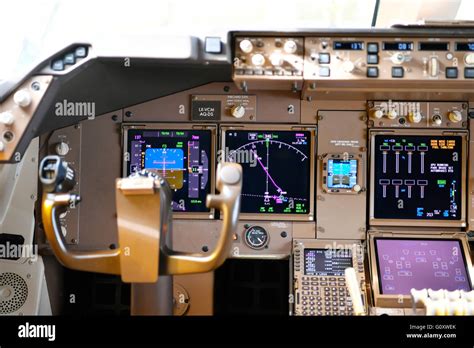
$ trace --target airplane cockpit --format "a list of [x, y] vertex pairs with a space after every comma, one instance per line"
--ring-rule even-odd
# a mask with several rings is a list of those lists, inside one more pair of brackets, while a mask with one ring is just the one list
[[[330, 316], [344, 317], [348, 325], [361, 317], [474, 316], [474, 271], [472, 263], [474, 220], [474, 108], [474, 3], [466, 0], [391, 0], [295, 1], [284, 4], [267, 1], [244, 1], [239, 4], [209, 1], [46, 1], [2, 2], [4, 42], [0, 70], [0, 310], [2, 323], [25, 318], [47, 318], [78, 317], [191, 317], [271, 317], [321, 321]], [[15, 33], [14, 28], [25, 13], [24, 27]], [[14, 336], [22, 337], [15, 325]]]

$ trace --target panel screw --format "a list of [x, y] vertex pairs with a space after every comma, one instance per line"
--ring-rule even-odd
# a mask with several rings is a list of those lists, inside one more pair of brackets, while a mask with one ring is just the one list
[[133, 115], [134, 114], [130, 111], [126, 111], [125, 114], [126, 117], [132, 117]]
[[35, 81], [31, 84], [31, 88], [35, 91], [39, 91], [40, 89], [40, 83], [36, 81]]

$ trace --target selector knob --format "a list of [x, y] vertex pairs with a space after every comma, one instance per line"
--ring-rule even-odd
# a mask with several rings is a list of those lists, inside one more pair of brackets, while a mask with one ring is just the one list
[[429, 61], [429, 74], [431, 77], [435, 77], [438, 76], [439, 72], [439, 62], [437, 58], [435, 57], [431, 57]]
[[13, 114], [9, 111], [5, 111], [5, 112], [0, 113], [0, 124], [8, 125], [12, 125], [14, 122], [15, 118]]
[[357, 184], [353, 186], [352, 190], [355, 192], [360, 192], [361, 190], [362, 189], [360, 185]]
[[442, 123], [442, 119], [441, 115], [437, 114], [433, 116], [432, 121], [435, 125], [441, 125]]
[[281, 55], [276, 53], [275, 53], [270, 56], [270, 61], [273, 66], [281, 66], [283, 63], [283, 59]]
[[291, 40], [287, 40], [289, 41], [286, 41], [283, 48], [286, 53], [291, 54], [295, 53], [297, 49], [297, 45], [295, 41]]
[[342, 67], [343, 71], [347, 73], [351, 73], [355, 70], [355, 66], [353, 62], [348, 60], [343, 62]]
[[390, 59], [391, 59], [392, 63], [395, 64], [399, 65], [404, 63], [405, 59], [405, 55], [399, 52], [394, 54], [393, 54]]
[[253, 49], [253, 45], [251, 41], [247, 39], [245, 39], [240, 42], [239, 46], [242, 51], [242, 52], [246, 53], [250, 53]]
[[20, 89], [22, 90], [19, 90], [14, 94], [13, 99], [14, 103], [23, 108], [29, 106], [31, 103], [31, 97], [29, 92], [24, 89]]
[[464, 60], [467, 65], [473, 65], [474, 63], [474, 53], [469, 53], [465, 55]]
[[383, 111], [379, 109], [374, 109], [376, 110], [372, 110], [371, 113], [372, 118], [378, 119], [382, 118], [384, 114], [383, 115]]
[[398, 113], [394, 110], [390, 110], [387, 114], [387, 118], [388, 118], [392, 120], [396, 119], [398, 117]]
[[56, 153], [60, 156], [64, 156], [67, 155], [70, 149], [68, 144], [66, 142], [60, 141], [62, 142], [57, 143], [55, 147], [55, 149]]
[[234, 105], [231, 109], [231, 115], [236, 118], [241, 118], [244, 116], [246, 111], [244, 106], [240, 105]]
[[265, 57], [261, 54], [256, 54], [252, 56], [252, 63], [256, 66], [262, 66], [265, 62]]
[[453, 110], [448, 113], [448, 117], [451, 122], [456, 123], [461, 122], [462, 120], [462, 114], [461, 112], [457, 110]]
[[417, 123], [421, 122], [422, 118], [422, 114], [419, 112], [410, 112], [408, 116], [409, 121], [412, 123]]

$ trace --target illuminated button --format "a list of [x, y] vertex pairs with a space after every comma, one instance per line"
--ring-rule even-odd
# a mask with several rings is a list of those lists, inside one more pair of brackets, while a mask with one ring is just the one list
[[378, 72], [379, 74], [378, 67], [368, 67], [367, 70], [367, 77], [374, 78], [378, 77]]
[[261, 66], [265, 63], [265, 59], [263, 55], [261, 54], [256, 54], [252, 56], [252, 63], [256, 66]]
[[330, 68], [328, 67], [320, 67], [319, 70], [319, 76], [322, 77], [329, 77], [330, 75]]
[[360, 192], [361, 190], [362, 189], [360, 185], [357, 184], [353, 186], [352, 190], [355, 192]]
[[392, 77], [395, 78], [403, 78], [404, 74], [404, 70], [403, 67], [392, 67]]
[[376, 54], [368, 54], [367, 57], [367, 64], [378, 64], [378, 55]]
[[51, 69], [55, 71], [61, 71], [65, 69], [63, 60], [59, 59], [61, 60], [56, 60], [51, 63]]
[[446, 78], [454, 78], [454, 79], [458, 77], [458, 69], [455, 67], [447, 67], [445, 72]]
[[6, 125], [11, 125], [13, 124], [15, 119], [14, 115], [10, 112], [9, 111], [5, 111], [5, 112], [0, 113], [0, 123]]
[[292, 54], [296, 52], [297, 48], [297, 46], [296, 42], [292, 40], [289, 40], [285, 42], [284, 47], [284, 51], [289, 54]]
[[318, 63], [321, 64], [329, 64], [330, 62], [330, 54], [328, 53], [320, 53], [318, 56]]
[[378, 53], [378, 43], [367, 43], [367, 52], [370, 53]]
[[208, 53], [214, 54], [218, 54], [222, 52], [221, 38], [219, 37], [206, 37], [205, 40], [205, 52]]
[[74, 54], [75, 53], [69, 53], [64, 56], [64, 63], [70, 65], [72, 65], [76, 63], [76, 58]]
[[88, 52], [88, 48], [84, 46], [80, 46], [75, 49], [75, 56], [78, 58], [84, 58], [86, 57]]
[[458, 122], [462, 121], [462, 114], [461, 112], [457, 110], [453, 110], [448, 113], [448, 117], [450, 121], [454, 123], [458, 123]]
[[31, 103], [31, 98], [30, 94], [27, 90], [23, 89], [16, 91], [13, 97], [14, 103], [23, 108], [29, 106]]
[[474, 68], [465, 68], [464, 71], [464, 77], [466, 78], [470, 78], [468, 79], [474, 78]]
[[251, 41], [247, 39], [245, 39], [240, 42], [239, 46], [242, 51], [242, 52], [246, 53], [250, 53], [253, 49], [253, 45]]

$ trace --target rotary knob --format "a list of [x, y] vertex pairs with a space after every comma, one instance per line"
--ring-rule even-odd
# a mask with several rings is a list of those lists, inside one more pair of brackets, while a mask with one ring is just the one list
[[0, 114], [0, 124], [3, 124], [8, 126], [13, 124], [15, 119], [14, 115], [10, 111], [6, 111], [1, 113]]
[[394, 110], [390, 110], [387, 114], [387, 118], [388, 118], [392, 120], [396, 119], [398, 117], [398, 113]]
[[419, 112], [410, 112], [408, 116], [409, 121], [412, 123], [417, 123], [421, 122], [422, 118], [422, 114]]
[[247, 39], [245, 39], [240, 42], [239, 46], [242, 52], [246, 53], [250, 53], [253, 49], [253, 45], [251, 41]]
[[270, 56], [270, 61], [273, 66], [281, 66], [283, 63], [283, 59], [281, 55], [277, 53], [275, 53]]
[[347, 60], [343, 62], [342, 67], [343, 71], [347, 73], [351, 73], [355, 70], [355, 66], [353, 62], [348, 60]]
[[360, 185], [356, 184], [357, 185], [354, 185], [352, 189], [353, 191], [358, 193], [359, 192], [363, 189], [362, 188]]
[[393, 54], [390, 59], [391, 59], [392, 63], [395, 64], [399, 65], [404, 63], [405, 59], [405, 55], [402, 53], [398, 52], [394, 54]]
[[283, 48], [286, 53], [291, 54], [295, 53], [297, 49], [297, 44], [296, 42], [292, 40], [287, 40], [289, 41], [286, 41]]
[[234, 105], [231, 109], [231, 115], [236, 118], [241, 118], [244, 116], [246, 111], [244, 106], [240, 105]]
[[438, 126], [442, 124], [442, 119], [441, 115], [437, 114], [432, 117], [432, 121], [435, 125], [439, 125]]
[[469, 53], [465, 55], [464, 60], [467, 65], [474, 65], [474, 53]]
[[57, 143], [55, 147], [55, 149], [56, 153], [60, 156], [64, 156], [68, 154], [70, 149], [69, 146], [66, 142], [60, 141], [62, 142]]
[[29, 92], [24, 89], [20, 89], [22, 90], [19, 90], [14, 94], [13, 99], [14, 103], [23, 108], [24, 108], [30, 105], [31, 103], [31, 97]]
[[451, 122], [456, 123], [461, 122], [463, 118], [461, 112], [457, 110], [453, 110], [448, 113], [448, 117]]
[[375, 109], [371, 111], [371, 117], [377, 119], [379, 119], [383, 117], [383, 115], [384, 115], [382, 110], [379, 109]]
[[258, 66], [262, 66], [265, 62], [265, 57], [261, 54], [259, 53], [252, 56], [252, 61], [253, 65]]

